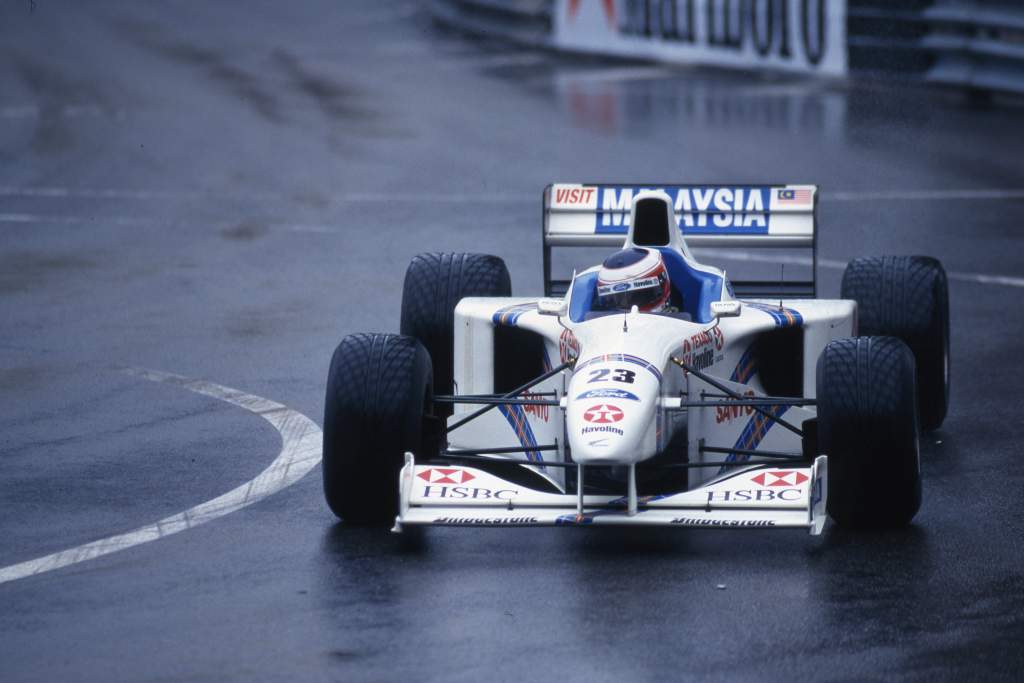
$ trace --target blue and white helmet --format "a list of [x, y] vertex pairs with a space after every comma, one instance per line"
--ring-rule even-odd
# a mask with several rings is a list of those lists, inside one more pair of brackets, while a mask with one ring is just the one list
[[661, 312], [669, 302], [671, 291], [670, 281], [661, 253], [649, 248], [632, 247], [615, 253], [604, 261], [598, 275], [598, 287], [597, 292], [601, 309], [609, 309], [630, 310], [635, 304], [641, 312]]

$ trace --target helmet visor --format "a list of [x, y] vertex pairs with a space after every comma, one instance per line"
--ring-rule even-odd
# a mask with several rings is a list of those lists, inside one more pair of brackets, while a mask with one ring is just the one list
[[649, 309], [660, 301], [664, 295], [665, 277], [661, 272], [657, 277], [646, 278], [630, 283], [621, 283], [599, 288], [599, 299], [602, 307], [606, 309], [617, 309], [628, 310], [635, 306], [642, 310]]
[[634, 305], [643, 310], [652, 306], [660, 300], [662, 293], [662, 287], [656, 286], [619, 293], [613, 293], [600, 298], [605, 308], [611, 308], [627, 310], [631, 309]]

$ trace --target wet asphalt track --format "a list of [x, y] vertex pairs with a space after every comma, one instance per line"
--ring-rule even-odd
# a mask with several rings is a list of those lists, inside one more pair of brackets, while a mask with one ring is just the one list
[[[1024, 287], [972, 282], [969, 273], [1024, 277], [1024, 107], [971, 108], [956, 95], [892, 86], [868, 87], [584, 62], [470, 40], [434, 26], [417, 2], [89, 3], [3, 0], [0, 17], [0, 568], [133, 529], [213, 498], [253, 478], [277, 456], [281, 440], [267, 422], [226, 403], [120, 373], [122, 366], [153, 368], [219, 383], [280, 402], [320, 421], [325, 373], [333, 346], [346, 332], [397, 330], [401, 278], [410, 256], [423, 250], [479, 250], [504, 256], [519, 294], [540, 290], [539, 190], [551, 180], [795, 181], [821, 183], [821, 257], [838, 261], [875, 253], [932, 253], [962, 278], [952, 280], [953, 408], [944, 428], [923, 441], [925, 499], [913, 527], [875, 535], [689, 531], [435, 529], [418, 540], [335, 524], [321, 497], [319, 471], [251, 507], [184, 533], [63, 569], [0, 584], [0, 680], [726, 680], [1019, 679], [1024, 669], [1024, 467], [1018, 442]], [[880, 199], [876, 193], [995, 189], [1014, 192], [934, 198]], [[839, 268], [821, 269], [823, 294], [837, 295]]]

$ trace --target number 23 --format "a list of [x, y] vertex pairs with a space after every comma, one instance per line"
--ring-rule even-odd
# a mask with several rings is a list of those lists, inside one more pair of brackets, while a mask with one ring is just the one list
[[590, 372], [591, 378], [587, 383], [603, 382], [608, 380], [607, 376], [612, 372], [611, 380], [626, 383], [634, 383], [635, 376], [635, 372], [621, 368], [616, 368], [614, 371], [609, 369], [596, 369]]

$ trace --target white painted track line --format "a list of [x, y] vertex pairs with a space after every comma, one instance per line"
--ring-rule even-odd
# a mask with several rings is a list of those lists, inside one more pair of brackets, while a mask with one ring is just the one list
[[[925, 201], [948, 200], [999, 201], [1024, 199], [1024, 188], [994, 189], [898, 190], [886, 191], [821, 191], [821, 201], [854, 202], [885, 201]], [[515, 204], [536, 199], [533, 195], [510, 193], [402, 193], [347, 193], [327, 196], [329, 200], [340, 204], [397, 202], [429, 204]], [[0, 186], [0, 197], [80, 198], [125, 200], [198, 199], [208, 195], [198, 192], [165, 190], [137, 190], [110, 188], [31, 187]], [[0, 213], [0, 224], [22, 224], [120, 225], [124, 226], [163, 225], [168, 222], [148, 217], [73, 215], [46, 215], [27, 213]], [[986, 285], [1024, 287], [1024, 278], [1004, 275], [947, 271], [948, 279]], [[810, 259], [785, 256], [765, 257], [757, 254], [727, 250], [704, 250], [723, 260], [733, 260], [810, 265]], [[281, 223], [272, 227], [293, 232], [333, 234], [339, 230], [329, 225]], [[218, 197], [265, 201], [283, 201], [289, 199], [288, 195], [269, 193], [241, 193]], [[819, 258], [818, 265], [825, 268], [845, 268], [845, 262]], [[236, 223], [223, 222], [212, 227], [230, 227]]]
[[[176, 201], [211, 197], [252, 201], [291, 201], [295, 198], [286, 193], [266, 192], [209, 192], [171, 189], [75, 188], [52, 186], [0, 186], [0, 197], [118, 200], [169, 200]], [[834, 191], [820, 190], [820, 200], [826, 202], [913, 201], [970, 200], [979, 201], [1000, 201], [1024, 199], [1024, 188], [952, 188], [948, 189]], [[514, 203], [538, 200], [540, 193], [491, 192], [450, 192], [410, 193], [349, 192], [326, 195], [326, 199], [342, 204], [349, 203]]]
[[[812, 258], [775, 254], [771, 255], [725, 249], [709, 249], [694, 249], [695, 254], [702, 256], [710, 256], [717, 259], [726, 260], [757, 262], [778, 264], [783, 263], [810, 267], [812, 263]], [[990, 285], [997, 285], [1015, 287], [1024, 287], [1024, 278], [1008, 276], [947, 271], [947, 279]], [[818, 258], [818, 267], [842, 270], [847, 266], [846, 262], [830, 259]]]
[[318, 425], [302, 414], [278, 403], [216, 384], [151, 370], [129, 369], [127, 373], [147, 380], [181, 387], [197, 393], [227, 402], [256, 414], [266, 420], [281, 434], [282, 446], [278, 456], [255, 478], [222, 495], [181, 512], [137, 529], [0, 569], [0, 584], [62, 568], [166, 537], [204, 524], [253, 504], [283, 489], [299, 480], [321, 461], [322, 447], [322, 432]]
[[[233, 200], [279, 202], [294, 202], [294, 197], [285, 193], [265, 192], [201, 192], [197, 191], [103, 188], [30, 187], [0, 186], [0, 197], [21, 198], [122, 200], [162, 200], [177, 201], [209, 198]], [[541, 194], [492, 193], [483, 192], [471, 193], [435, 192], [427, 193], [403, 193], [393, 194], [377, 192], [351, 192], [325, 195], [324, 199], [341, 204], [356, 203], [373, 203], [454, 204], [464, 203], [497, 204], [536, 201]]]
[[822, 201], [828, 201], [905, 201], [967, 200], [1003, 200], [1024, 199], [1024, 189], [1018, 188], [1007, 188], [1005, 189], [961, 189], [939, 190], [904, 190], [882, 191], [849, 191], [822, 192]]
[[[716, 248], [693, 248], [694, 254], [702, 257], [709, 256], [715, 259], [752, 262], [808, 266], [812, 266], [812, 258], [804, 256], [795, 256], [787, 254], [766, 254], [740, 250]], [[840, 269], [845, 268], [846, 262], [828, 259], [818, 258], [818, 267]]]
[[57, 215], [14, 213], [0, 213], [0, 223], [53, 224], [86, 225], [117, 225], [133, 227], [142, 225], [157, 226], [169, 225], [169, 222], [147, 217], [79, 215]]

